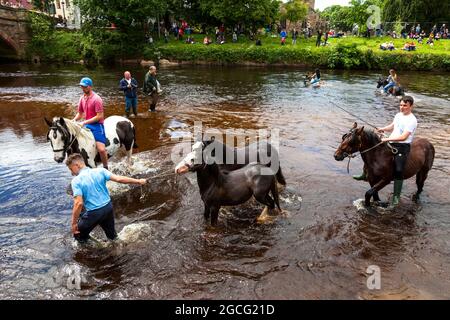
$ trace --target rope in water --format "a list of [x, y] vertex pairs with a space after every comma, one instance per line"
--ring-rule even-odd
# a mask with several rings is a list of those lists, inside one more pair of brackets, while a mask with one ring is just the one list
[[352, 116], [363, 122], [367, 124], [375, 129], [379, 129], [376, 126], [370, 123], [358, 116], [350, 112], [342, 107], [338, 105], [332, 101], [330, 101], [330, 103]]

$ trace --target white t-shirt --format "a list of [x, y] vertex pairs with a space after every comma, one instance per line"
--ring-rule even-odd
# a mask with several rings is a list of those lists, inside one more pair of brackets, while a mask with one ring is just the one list
[[396, 114], [396, 115], [393, 122], [394, 122], [394, 129], [390, 136], [391, 137], [397, 137], [401, 135], [406, 131], [410, 132], [411, 133], [406, 140], [402, 141], [394, 141], [397, 143], [412, 143], [415, 131], [417, 127], [417, 120], [415, 116], [411, 113], [407, 116], [403, 115], [404, 114], [400, 112]]

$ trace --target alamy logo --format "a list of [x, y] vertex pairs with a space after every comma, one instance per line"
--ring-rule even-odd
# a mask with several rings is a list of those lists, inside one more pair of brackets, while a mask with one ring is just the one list
[[375, 5], [371, 5], [367, 8], [366, 12], [370, 14], [371, 14], [367, 20], [366, 23], [368, 29], [379, 29], [381, 24], [381, 8]]
[[375, 265], [371, 265], [366, 269], [366, 273], [370, 275], [367, 279], [367, 288], [370, 290], [380, 290], [381, 288], [381, 272], [379, 267]]
[[[243, 164], [257, 162], [266, 166], [259, 169], [262, 175], [271, 175], [279, 170], [279, 130], [275, 129], [269, 131], [264, 129], [256, 130], [232, 130], [228, 129], [223, 131], [217, 129], [211, 128], [203, 130], [201, 122], [194, 122], [194, 126], [193, 135], [184, 135], [179, 143], [172, 149], [171, 156], [171, 160], [176, 164], [182, 161], [195, 165], [202, 164]], [[234, 148], [235, 144], [242, 146], [245, 145], [249, 147]], [[197, 141], [192, 144], [192, 140]]]

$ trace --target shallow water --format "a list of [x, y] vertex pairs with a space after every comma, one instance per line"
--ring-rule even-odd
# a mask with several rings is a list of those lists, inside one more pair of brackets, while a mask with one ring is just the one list
[[[281, 195], [281, 207], [286, 213], [267, 224], [254, 224], [254, 218], [263, 208], [253, 201], [241, 207], [221, 210], [218, 227], [212, 228], [204, 223], [202, 204], [194, 176], [190, 174], [182, 177], [164, 176], [154, 179], [145, 188], [111, 185], [118, 231], [126, 225], [144, 223], [146, 232], [130, 232], [132, 240], [126, 245], [108, 245], [100, 247], [74, 247], [70, 232], [71, 198], [64, 193], [71, 177], [64, 165], [54, 162], [50, 146], [46, 141], [47, 127], [42, 117], [72, 116], [81, 92], [76, 85], [80, 77], [88, 74], [93, 78], [96, 91], [104, 98], [107, 115], [123, 114], [123, 98], [117, 87], [122, 68], [87, 70], [80, 66], [51, 66], [1, 65], [0, 74], [0, 298], [159, 298], [309, 299], [450, 298], [450, 215], [449, 167], [450, 149], [450, 83], [448, 74], [422, 73], [403, 73], [402, 83], [416, 100], [415, 113], [419, 122], [417, 136], [427, 137], [436, 147], [436, 160], [426, 182], [421, 204], [415, 205], [409, 198], [416, 191], [413, 179], [405, 183], [401, 208], [394, 213], [375, 216], [362, 213], [352, 203], [363, 196], [369, 185], [351, 179], [346, 170], [346, 162], [336, 162], [332, 156], [342, 136], [356, 120], [329, 102], [335, 103], [376, 125], [385, 125], [398, 111], [398, 99], [381, 95], [375, 88], [378, 72], [323, 71], [325, 84], [317, 89], [303, 87], [304, 69], [194, 67], [161, 69], [159, 78], [164, 90], [157, 113], [148, 115], [143, 97], [139, 100], [139, 116], [132, 119], [136, 126], [140, 153], [134, 155], [135, 164], [129, 174], [150, 177], [175, 168], [169, 156], [175, 139], [191, 132], [194, 121], [202, 121], [204, 128], [235, 129], [279, 129], [281, 163], [288, 185]], [[381, 271], [381, 290], [368, 290], [366, 268], [371, 265], [379, 266]], [[357, 158], [351, 161], [351, 174], [360, 173], [362, 161]], [[135, 66], [128, 67], [141, 82], [145, 71]], [[388, 186], [380, 194], [384, 201], [390, 197], [392, 186]], [[117, 159], [112, 168], [124, 173], [124, 164]], [[104, 240], [103, 232], [95, 230], [94, 237]]]

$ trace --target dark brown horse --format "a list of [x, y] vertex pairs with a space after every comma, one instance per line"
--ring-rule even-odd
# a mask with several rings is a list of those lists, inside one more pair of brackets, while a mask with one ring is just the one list
[[254, 162], [245, 165], [238, 169], [230, 171], [224, 171], [216, 162], [216, 158], [207, 154], [199, 155], [197, 151], [203, 153], [207, 145], [205, 142], [198, 142], [193, 145], [192, 150], [175, 168], [176, 174], [182, 174], [189, 171], [197, 173], [197, 181], [202, 199], [205, 207], [204, 214], [205, 219], [211, 218], [211, 224], [216, 226], [221, 206], [235, 206], [246, 202], [253, 196], [257, 201], [266, 206], [257, 220], [260, 220], [266, 213], [268, 209], [274, 209], [275, 205], [280, 209], [277, 185], [277, 172], [268, 173], [265, 165]]
[[[394, 168], [393, 163], [393, 150], [388, 147], [386, 143], [381, 143], [380, 137], [373, 131], [364, 130], [364, 126], [358, 129], [356, 121], [350, 132], [343, 135], [342, 140], [334, 155], [336, 161], [341, 161], [355, 153], [360, 151], [367, 174], [368, 181], [371, 187], [365, 194], [365, 205], [370, 207], [370, 201], [373, 196], [374, 201], [381, 201], [377, 192], [390, 183], [393, 179]], [[416, 182], [418, 189], [413, 198], [418, 201], [429, 171], [432, 167], [434, 159], [435, 151], [434, 147], [427, 139], [421, 138], [416, 138], [412, 143], [406, 166], [403, 175], [404, 180], [416, 175]]]

